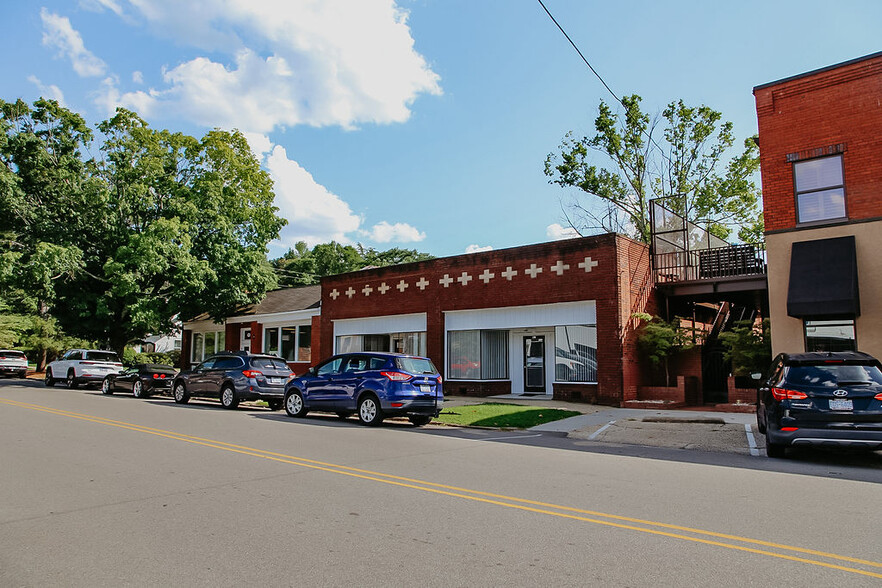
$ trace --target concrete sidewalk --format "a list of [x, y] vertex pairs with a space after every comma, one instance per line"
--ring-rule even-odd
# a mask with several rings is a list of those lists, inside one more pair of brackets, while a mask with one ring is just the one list
[[445, 397], [445, 408], [488, 402], [502, 402], [527, 406], [537, 406], [576, 411], [583, 414], [533, 427], [529, 431], [565, 434], [570, 438], [588, 442], [640, 445], [760, 455], [764, 447], [764, 437], [756, 432], [755, 415], [751, 413], [736, 413], [694, 410], [673, 410], [617, 408], [553, 400], [546, 397], [530, 397], [505, 395], [484, 398], [470, 397]]

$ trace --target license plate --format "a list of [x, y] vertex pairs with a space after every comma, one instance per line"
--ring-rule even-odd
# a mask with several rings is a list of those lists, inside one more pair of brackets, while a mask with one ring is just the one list
[[432, 387], [428, 385], [420, 385], [419, 387], [421, 392], [430, 392], [432, 391]]
[[853, 410], [853, 401], [850, 399], [833, 399], [829, 400], [829, 410]]
[[281, 378], [269, 377], [270, 378], [267, 378], [269, 384], [279, 384], [283, 383]]

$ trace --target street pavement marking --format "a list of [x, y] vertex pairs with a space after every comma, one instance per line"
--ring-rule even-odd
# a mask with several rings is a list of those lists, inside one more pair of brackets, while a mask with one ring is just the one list
[[750, 451], [750, 455], [754, 456], [758, 456], [760, 455], [757, 447], [755, 438], [753, 434], [752, 429], [750, 424], [746, 423], [745, 426], [746, 434]]
[[[236, 453], [376, 482], [541, 514], [666, 537], [766, 556], [882, 579], [882, 573], [739, 545], [660, 530], [667, 529], [755, 545], [882, 569], [882, 563], [804, 548], [687, 527], [547, 503], [468, 489], [287, 455], [115, 420], [0, 398], [0, 403], [12, 406], [139, 432]], [[603, 520], [578, 515], [587, 515], [609, 519]], [[613, 521], [632, 523], [626, 524]]]
[[613, 421], [610, 421], [605, 425], [590, 435], [589, 434], [588, 440], [592, 440], [596, 438], [597, 436], [610, 427], [615, 423], [614, 419]]

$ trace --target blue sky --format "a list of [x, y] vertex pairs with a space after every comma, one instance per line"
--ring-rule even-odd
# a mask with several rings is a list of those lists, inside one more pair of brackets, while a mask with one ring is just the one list
[[[534, 0], [199, 0], [6, 1], [0, 48], [5, 56], [0, 99], [53, 97], [97, 124], [119, 104], [138, 111], [152, 126], [201, 135], [213, 126], [243, 130], [276, 183], [277, 205], [290, 223], [270, 251], [275, 257], [300, 239], [312, 244], [333, 239], [385, 249], [396, 245], [444, 256], [482, 248], [502, 248], [560, 238], [561, 204], [575, 193], [549, 184], [543, 172], [545, 158], [571, 129], [579, 136], [590, 134], [599, 99], [613, 100]], [[645, 109], [655, 115], [671, 100], [710, 105], [733, 122], [739, 141], [757, 132], [752, 86], [879, 51], [882, 4], [879, 0], [694, 2], [544, 0], [551, 11], [617, 95], [640, 93]]]

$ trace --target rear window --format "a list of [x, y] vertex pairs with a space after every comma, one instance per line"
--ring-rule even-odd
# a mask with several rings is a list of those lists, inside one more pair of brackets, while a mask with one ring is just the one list
[[882, 372], [875, 365], [848, 365], [826, 364], [827, 365], [803, 366], [791, 366], [787, 372], [786, 381], [790, 383], [812, 386], [836, 387], [842, 385], [867, 384], [871, 383], [882, 384]]
[[414, 374], [429, 374], [434, 375], [439, 374], [433, 364], [429, 359], [409, 357], [400, 357], [395, 359], [399, 369]]
[[88, 351], [85, 355], [85, 360], [105, 362], [119, 363], [119, 359], [117, 354], [111, 352], [97, 351]]
[[0, 351], [0, 358], [13, 359], [24, 359], [26, 355], [22, 352], [18, 351]]
[[252, 358], [251, 363], [253, 367], [268, 369], [285, 370], [289, 369], [287, 364], [284, 360], [272, 358]]

